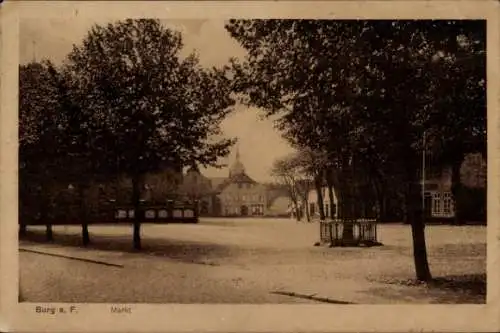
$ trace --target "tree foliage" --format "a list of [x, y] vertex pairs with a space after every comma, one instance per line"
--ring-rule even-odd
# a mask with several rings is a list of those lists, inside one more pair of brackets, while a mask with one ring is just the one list
[[[202, 69], [195, 54], [183, 59], [179, 55], [183, 45], [180, 33], [164, 28], [158, 20], [141, 19], [122, 21], [104, 26], [94, 26], [80, 45], [73, 48], [64, 69], [68, 76], [72, 77], [72, 90], [77, 93], [82, 118], [79, 125], [89, 134], [86, 143], [91, 156], [95, 173], [114, 169], [116, 173], [124, 173], [132, 178], [133, 187], [131, 200], [138, 212], [140, 194], [143, 178], [146, 173], [167, 167], [181, 173], [183, 166], [193, 164], [216, 165], [218, 157], [227, 155], [234, 140], [220, 137], [220, 123], [230, 111], [234, 103], [230, 95], [231, 87], [224, 68]], [[139, 218], [137, 214], [134, 230], [135, 247], [140, 247]]]
[[66, 128], [65, 116], [61, 111], [57, 86], [50, 73], [51, 64], [47, 62], [41, 63], [30, 63], [19, 67], [19, 151], [21, 172], [25, 170], [37, 171], [41, 172], [45, 170], [47, 172], [58, 166], [57, 160], [65, 156], [65, 152], [59, 148], [63, 146], [65, 142], [64, 132]]
[[295, 152], [276, 160], [273, 164], [271, 172], [272, 176], [276, 178], [277, 182], [285, 187], [287, 191], [293, 207], [296, 218], [299, 222], [302, 218], [302, 208], [305, 208], [306, 219], [309, 221], [310, 217], [307, 210], [309, 190], [312, 180], [308, 171], [311, 169], [310, 165], [306, 164], [300, 153], [301, 152]]
[[427, 143], [436, 153], [445, 156], [447, 151], [475, 149], [473, 145], [457, 148], [456, 143], [472, 141], [484, 143], [485, 110], [484, 105], [484, 45], [485, 23], [480, 21], [374, 21], [280, 20], [232, 20], [226, 26], [227, 31], [249, 52], [244, 62], [232, 61], [236, 76], [235, 89], [242, 94], [245, 103], [262, 108], [267, 116], [279, 116], [278, 126], [291, 143], [326, 155], [329, 180], [334, 181], [339, 193], [342, 215], [356, 216], [360, 210], [356, 206], [362, 199], [358, 184], [361, 175], [366, 175], [364, 183], [373, 183], [379, 196], [390, 186], [398, 184], [405, 200], [406, 218], [412, 225], [417, 278], [423, 280], [430, 279], [420, 207], [419, 173], [424, 131], [428, 134]]
[[[279, 182], [287, 187], [291, 199], [297, 212], [297, 216], [300, 220], [300, 212], [305, 215], [308, 222], [310, 218], [308, 207], [309, 194], [311, 190], [315, 188], [315, 182], [320, 179], [319, 192], [323, 194], [323, 173], [328, 162], [325, 154], [321, 154], [308, 148], [303, 147], [282, 158], [275, 161], [272, 171], [272, 175], [277, 178]], [[322, 199], [319, 204], [320, 208], [320, 214], [324, 214]], [[334, 206], [331, 202], [329, 206]]]
[[[45, 65], [35, 64], [21, 68], [20, 85], [20, 142], [22, 149], [21, 159], [33, 165], [41, 161], [56, 161], [52, 158], [56, 153], [67, 160], [59, 176], [78, 175], [86, 181], [101, 179], [118, 178], [124, 175], [132, 180], [132, 192], [130, 200], [138, 213], [145, 175], [163, 170], [181, 172], [184, 167], [190, 165], [218, 166], [218, 158], [227, 155], [235, 140], [223, 137], [220, 127], [221, 122], [232, 110], [234, 102], [227, 68], [202, 68], [195, 53], [183, 58], [180, 53], [183, 46], [181, 33], [166, 28], [157, 20], [146, 19], [134, 20], [129, 19], [102, 26], [93, 26], [80, 44], [73, 47], [65, 62], [59, 69], [49, 64]], [[140, 248], [140, 215], [136, 214], [134, 226], [134, 243], [136, 248]]]
[[224, 69], [205, 70], [199, 65], [197, 57], [193, 54], [183, 60], [179, 54], [183, 45], [180, 33], [166, 29], [157, 20], [127, 20], [106, 26], [94, 26], [80, 46], [75, 46], [64, 69], [74, 78], [74, 88], [81, 96], [81, 107], [88, 120], [81, 123], [92, 135], [92, 150], [99, 156], [108, 156], [107, 166], [118, 164], [120, 170], [129, 173], [150, 171], [166, 165], [177, 169], [190, 164], [215, 165], [219, 156], [227, 155], [233, 139], [213, 139], [220, 135], [220, 123], [228, 113], [234, 103], [230, 96], [230, 85]]
[[[25, 223], [38, 219], [48, 220], [53, 218], [51, 207], [56, 206], [56, 197], [50, 189], [53, 181], [67, 179], [63, 171], [69, 160], [66, 150], [67, 142], [65, 134], [67, 121], [64, 113], [61, 109], [59, 104], [60, 96], [57, 86], [51, 74], [52, 63], [46, 61], [39, 63], [34, 62], [19, 66], [19, 176], [21, 180], [19, 188], [19, 212], [21, 224], [21, 232], [25, 231]], [[49, 240], [52, 235], [51, 227], [48, 223], [47, 230]]]

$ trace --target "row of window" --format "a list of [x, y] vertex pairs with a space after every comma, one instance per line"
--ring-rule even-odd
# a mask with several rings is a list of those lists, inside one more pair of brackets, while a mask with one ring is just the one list
[[[425, 194], [428, 199], [428, 203], [432, 216], [439, 217], [448, 217], [453, 216], [454, 213], [453, 200], [451, 192], [444, 192], [442, 193], [437, 191], [435, 192], [426, 192]], [[309, 203], [309, 212], [311, 216], [319, 213], [319, 209], [317, 203]], [[328, 203], [324, 203], [324, 211], [326, 216], [330, 216], [330, 208]]]
[[262, 205], [253, 205], [250, 207], [251, 211], [251, 215], [263, 215], [264, 213], [264, 206]]
[[264, 215], [264, 205], [260, 204], [256, 204], [258, 205], [251, 205], [249, 206], [243, 205], [239, 207], [237, 206], [225, 206], [224, 211], [225, 215], [241, 215], [245, 216], [250, 215], [259, 216]]
[[229, 202], [236, 201], [240, 201], [240, 200], [244, 202], [249, 201], [253, 201], [262, 202], [265, 200], [264, 199], [263, 195], [255, 194], [249, 194], [247, 195], [240, 195], [242, 196], [236, 195], [228, 195], [224, 196], [225, 201]]
[[225, 215], [240, 215], [241, 211], [240, 208], [236, 207], [225, 207], [224, 211], [225, 213]]

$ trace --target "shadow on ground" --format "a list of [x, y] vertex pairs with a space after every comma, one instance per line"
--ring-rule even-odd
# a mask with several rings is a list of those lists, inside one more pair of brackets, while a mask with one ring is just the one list
[[172, 239], [161, 238], [151, 238], [143, 239], [141, 250], [134, 250], [132, 244], [132, 237], [116, 236], [101, 236], [91, 235], [91, 243], [86, 246], [83, 245], [81, 235], [77, 234], [66, 234], [54, 232], [52, 241], [46, 241], [45, 231], [29, 231], [24, 235], [20, 237], [20, 240], [40, 244], [50, 244], [88, 250], [93, 250], [115, 252], [120, 252], [132, 255], [134, 254], [147, 255], [166, 258], [188, 263], [195, 263], [209, 265], [216, 265], [207, 259], [231, 257], [236, 249], [233, 247], [212, 243], [185, 241], [180, 241]]
[[483, 296], [486, 297], [486, 289], [487, 281], [486, 274], [471, 274], [467, 275], [459, 275], [440, 277], [436, 278], [428, 284], [428, 288], [444, 289]]
[[[466, 275], [451, 275], [433, 278], [430, 282], [424, 283], [412, 279], [404, 280], [395, 279], [382, 281], [385, 283], [395, 285], [410, 287], [411, 289], [405, 290], [405, 297], [408, 299], [417, 299], [430, 296], [434, 299], [434, 303], [473, 304], [484, 304], [486, 301], [486, 284], [487, 286], [486, 274], [468, 274]], [[383, 294], [391, 298], [400, 299], [402, 295], [395, 289], [387, 288], [376, 288], [369, 291], [379, 295]], [[394, 295], [389, 295], [391, 293]]]

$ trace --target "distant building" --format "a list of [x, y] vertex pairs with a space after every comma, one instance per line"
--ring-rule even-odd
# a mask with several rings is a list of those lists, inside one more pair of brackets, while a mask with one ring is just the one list
[[[335, 194], [335, 190], [333, 190], [333, 199], [334, 207], [330, 207], [330, 198], [328, 189], [326, 186], [322, 188], [323, 203], [324, 211], [326, 217], [330, 217], [333, 209], [333, 215], [336, 216], [337, 212], [338, 202], [337, 197]], [[313, 188], [309, 191], [308, 196], [308, 203], [309, 215], [312, 217], [319, 217], [319, 202], [317, 190]]]
[[284, 217], [284, 216], [288, 217], [291, 216], [293, 210], [291, 200], [289, 196], [287, 195], [280, 195], [269, 201], [268, 214], [269, 216]]
[[240, 159], [239, 149], [237, 150], [235, 160], [228, 171], [228, 177], [224, 178], [209, 178], [205, 176], [196, 168], [190, 168], [184, 177], [181, 189], [185, 196], [199, 200], [200, 212], [200, 216], [256, 216], [283, 215], [287, 214], [288, 208], [283, 208], [281, 204], [273, 207], [272, 204], [276, 199], [276, 194], [267, 186], [256, 181], [247, 174], [244, 166]]
[[[303, 200], [299, 198], [298, 205], [298, 212], [294, 212], [292, 207], [292, 213], [294, 218], [298, 213], [304, 220], [308, 215], [312, 219], [319, 219], [320, 215], [320, 202], [318, 196], [317, 190], [312, 185], [311, 188], [308, 192], [307, 201]], [[326, 217], [330, 217], [333, 212], [333, 216], [337, 216], [338, 208], [338, 202], [337, 197], [333, 189], [333, 208], [330, 204], [330, 198], [328, 188], [325, 186], [321, 188], [323, 199], [323, 206], [324, 212]]]
[[215, 190], [213, 190], [211, 180], [201, 174], [199, 170], [195, 165], [187, 170], [186, 174], [183, 176], [183, 180], [179, 188], [180, 190], [180, 194], [186, 199], [190, 201], [198, 201], [199, 214], [202, 216], [213, 215], [219, 215]]
[[[452, 193], [452, 174], [451, 167], [435, 167], [432, 164], [426, 168], [424, 186], [424, 206], [426, 216], [433, 218], [454, 218], [456, 209]], [[480, 154], [470, 154], [465, 157], [461, 167], [461, 184], [467, 188], [472, 189], [485, 189], [486, 185], [486, 163]], [[466, 198], [465, 201], [472, 201], [475, 198]], [[467, 204], [467, 202], [463, 202], [462, 204]]]
[[452, 183], [451, 180], [451, 169], [449, 166], [444, 168], [430, 168], [426, 170], [424, 185], [424, 207], [426, 216], [440, 218], [453, 218], [455, 214], [455, 210], [451, 188]]
[[[452, 176], [451, 167], [439, 167], [433, 166], [431, 159], [428, 159], [425, 175], [424, 196], [424, 206], [426, 216], [433, 219], [450, 219], [455, 218], [457, 208], [454, 206], [459, 205], [461, 211], [465, 219], [476, 219], [480, 220], [485, 218], [486, 210], [486, 193], [487, 163], [483, 158], [481, 154], [468, 154], [465, 158], [461, 166], [460, 175], [462, 188], [460, 194], [454, 199], [452, 192]], [[300, 199], [298, 212], [292, 211], [292, 215], [300, 214], [302, 218], [306, 218], [307, 212], [312, 219], [319, 219], [319, 203], [317, 193], [315, 188], [312, 185], [306, 202]], [[324, 212], [326, 217], [329, 217], [332, 209], [335, 217], [338, 213], [338, 201], [334, 188], [333, 191], [333, 196], [334, 207], [330, 207], [330, 202], [327, 187], [322, 188]]]

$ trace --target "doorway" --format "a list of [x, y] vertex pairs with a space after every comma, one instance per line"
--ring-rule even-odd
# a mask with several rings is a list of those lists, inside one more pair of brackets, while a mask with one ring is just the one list
[[248, 216], [248, 207], [246, 205], [242, 205], [240, 211], [242, 216]]

